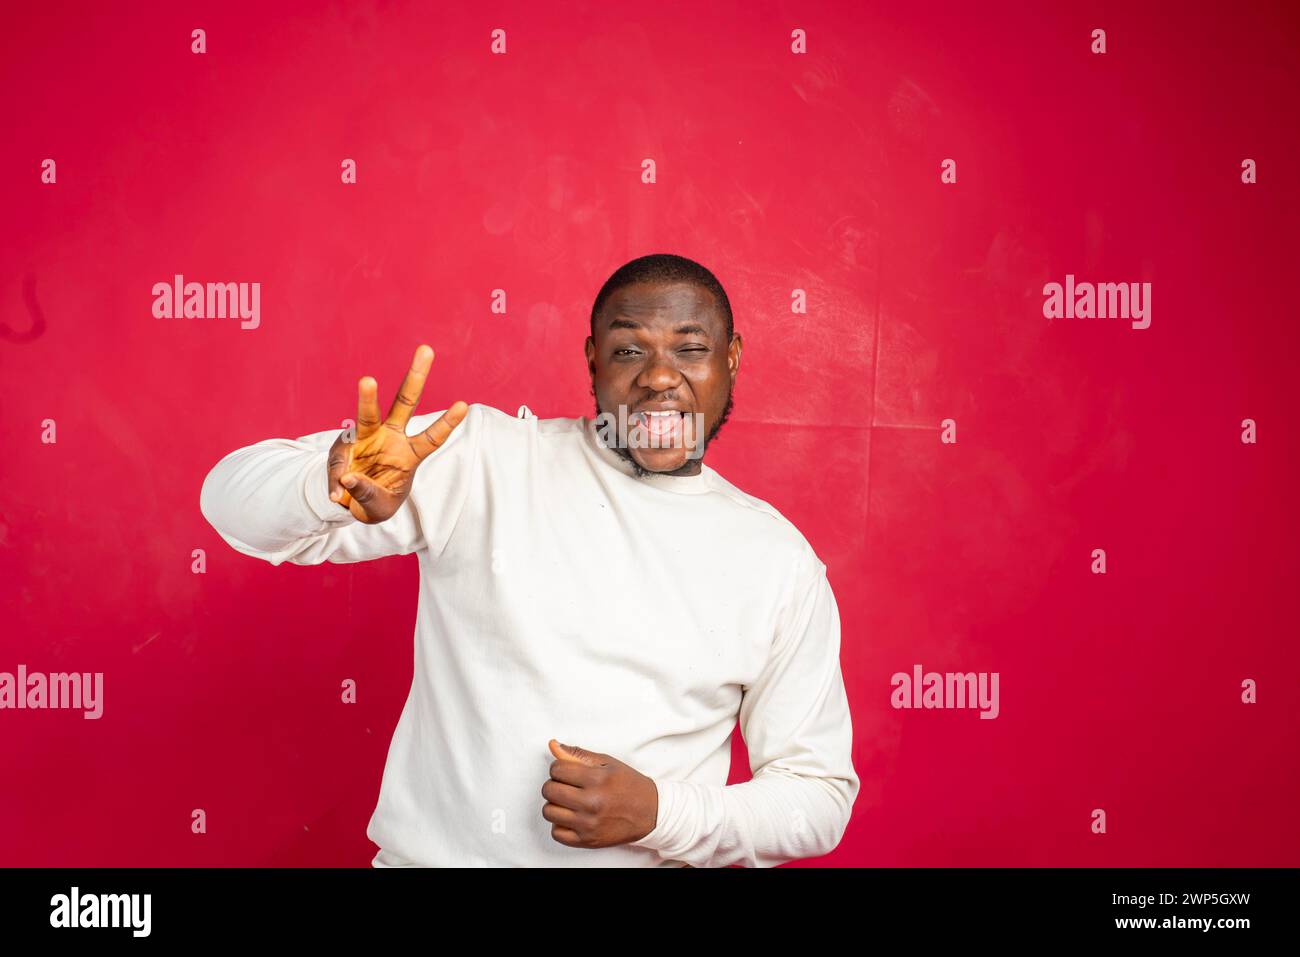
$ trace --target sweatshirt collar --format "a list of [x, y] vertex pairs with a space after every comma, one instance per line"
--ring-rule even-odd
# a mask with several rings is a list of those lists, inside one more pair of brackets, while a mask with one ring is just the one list
[[590, 416], [583, 416], [581, 420], [586, 446], [598, 460], [608, 466], [641, 483], [675, 493], [700, 494], [709, 492], [712, 487], [711, 477], [714, 471], [706, 464], [701, 461], [701, 471], [694, 475], [675, 475], [660, 473], [652, 473], [640, 477], [636, 476], [633, 464], [605, 445], [596, 427], [596, 419]]

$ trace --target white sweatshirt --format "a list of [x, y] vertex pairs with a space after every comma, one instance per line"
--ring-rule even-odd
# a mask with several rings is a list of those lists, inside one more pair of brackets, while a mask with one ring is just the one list
[[[414, 553], [421, 564], [412, 685], [391, 742], [368, 837], [381, 848], [375, 866], [764, 866], [825, 854], [838, 845], [860, 785], [851, 758], [851, 720], [839, 662], [840, 621], [824, 565], [798, 530], [769, 504], [739, 491], [705, 463], [697, 476], [634, 476], [631, 464], [601, 443], [593, 417], [538, 419], [472, 403], [462, 423], [416, 472], [411, 495], [391, 520], [368, 526], [328, 498], [326, 455], [339, 430], [256, 443], [226, 455], [207, 475], [201, 491], [202, 514], [235, 550], [274, 564], [346, 563]], [[613, 756], [653, 779], [659, 795], [655, 829], [631, 844], [593, 850], [555, 842], [541, 813], [551, 761], [548, 739]], [[731, 736], [738, 717], [750, 758], [753, 780], [727, 786]], [[426, 429], [442, 411], [411, 417], [408, 435]]]

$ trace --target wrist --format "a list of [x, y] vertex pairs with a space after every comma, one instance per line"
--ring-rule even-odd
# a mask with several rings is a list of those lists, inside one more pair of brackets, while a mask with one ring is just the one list
[[302, 482], [303, 496], [312, 513], [321, 521], [333, 524], [339, 524], [357, 520], [347, 507], [329, 499], [329, 449], [313, 452], [303, 471]]
[[632, 845], [660, 851], [668, 841], [667, 827], [670, 809], [672, 783], [662, 779], [651, 778], [656, 793], [654, 822], [652, 828], [644, 835], [631, 843]]

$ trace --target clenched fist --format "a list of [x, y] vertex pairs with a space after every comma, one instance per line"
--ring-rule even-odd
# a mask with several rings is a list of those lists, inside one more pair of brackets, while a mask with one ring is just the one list
[[424, 432], [411, 436], [406, 435], [406, 426], [419, 399], [434, 357], [433, 348], [422, 344], [417, 348], [412, 364], [401, 385], [386, 418], [380, 422], [376, 380], [368, 375], [359, 381], [355, 442], [345, 442], [342, 432], [328, 451], [329, 498], [345, 507], [362, 523], [376, 524], [391, 518], [410, 494], [414, 475], [418, 466], [444, 443], [469, 410], [464, 401], [456, 401]]
[[547, 801], [541, 815], [552, 824], [552, 837], [559, 843], [574, 847], [599, 848], [636, 841], [650, 833], [656, 825], [658, 806], [657, 788], [652, 779], [610, 756], [562, 744], [552, 738], [548, 745], [556, 760], [550, 765], [550, 778], [540, 790]]

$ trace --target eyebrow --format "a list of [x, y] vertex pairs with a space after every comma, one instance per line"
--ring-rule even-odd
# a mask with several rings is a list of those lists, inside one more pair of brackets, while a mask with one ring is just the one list
[[[693, 334], [708, 335], [708, 330], [698, 323], [690, 322], [683, 322], [674, 327], [673, 332], [677, 334]], [[640, 329], [645, 328], [642, 324], [631, 319], [615, 318], [611, 322], [608, 328], [610, 332], [616, 329]]]

